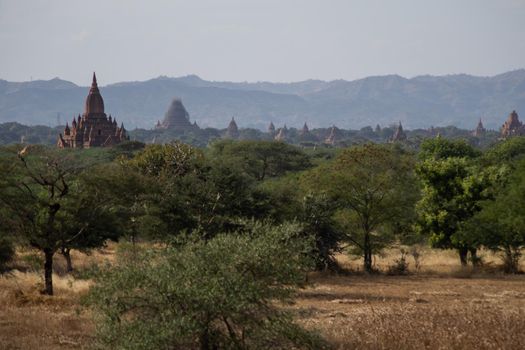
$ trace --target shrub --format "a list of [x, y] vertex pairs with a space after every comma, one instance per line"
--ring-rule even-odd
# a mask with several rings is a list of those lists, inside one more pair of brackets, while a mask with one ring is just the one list
[[291, 301], [296, 287], [301, 286], [305, 281], [305, 269], [313, 267], [310, 260], [305, 257], [306, 243], [292, 238], [301, 229], [295, 225], [286, 225], [281, 227], [259, 226], [250, 233], [221, 235], [208, 241], [190, 242], [183, 246], [141, 251], [122, 255], [116, 266], [101, 273], [88, 299], [99, 315], [98, 340], [101, 348], [148, 349], [152, 348], [177, 349], [215, 349], [232, 348], [237, 349], [268, 348], [277, 349], [300, 348], [318, 349], [326, 347], [319, 337], [310, 333], [293, 323], [291, 315], [283, 309], [283, 304]]
[[387, 273], [390, 275], [406, 275], [410, 272], [408, 270], [409, 264], [407, 261], [408, 252], [401, 248], [400, 253], [400, 258], [395, 260], [393, 265], [389, 266]]
[[414, 266], [417, 273], [421, 270], [423, 255], [423, 250], [421, 246], [417, 244], [415, 244], [410, 247], [409, 253], [412, 257], [414, 261]]

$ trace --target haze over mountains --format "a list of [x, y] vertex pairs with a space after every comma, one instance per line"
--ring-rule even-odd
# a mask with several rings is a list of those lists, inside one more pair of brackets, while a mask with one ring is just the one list
[[[480, 116], [488, 128], [499, 128], [508, 114], [513, 110], [525, 115], [525, 68], [490, 77], [479, 77], [467, 75], [423, 76], [408, 79], [395, 75], [370, 77], [352, 81], [339, 80], [333, 81], [310, 80], [293, 83], [272, 83], [268, 82], [244, 83], [206, 81], [194, 75], [176, 78], [161, 77], [141, 82], [122, 82], [101, 87], [107, 112], [124, 122], [127, 128], [152, 128], [157, 121], [162, 119], [174, 95], [180, 97], [189, 113], [192, 122], [196, 120], [199, 126], [225, 128], [233, 115], [240, 127], [266, 128], [270, 121], [279, 126], [283, 124], [300, 128], [305, 121], [312, 127], [327, 127], [333, 124], [345, 129], [356, 129], [369, 125], [390, 125], [400, 120], [406, 128], [426, 128], [432, 125], [439, 126], [453, 125], [463, 128], [474, 128]], [[0, 122], [14, 121], [31, 125], [39, 124], [53, 126], [58, 123], [57, 113], [62, 124], [82, 112], [88, 88], [56, 78], [48, 81], [37, 81], [17, 83], [0, 80]], [[91, 72], [86, 72], [86, 84], [90, 82]], [[99, 83], [103, 83], [105, 77], [99, 76]]]

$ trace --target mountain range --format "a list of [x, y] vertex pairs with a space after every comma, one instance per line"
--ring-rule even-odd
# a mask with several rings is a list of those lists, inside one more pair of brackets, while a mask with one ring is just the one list
[[[127, 128], [152, 128], [157, 121], [162, 119], [173, 97], [181, 98], [190, 115], [190, 121], [196, 121], [202, 127], [225, 128], [233, 116], [239, 126], [266, 129], [271, 120], [278, 127], [285, 124], [290, 127], [301, 127], [305, 121], [311, 127], [327, 127], [333, 125], [348, 129], [357, 129], [378, 124], [385, 126], [401, 121], [406, 128], [422, 128], [452, 125], [463, 128], [474, 128], [480, 117], [487, 128], [498, 129], [512, 110], [525, 114], [525, 68], [490, 77], [480, 77], [462, 74], [441, 76], [419, 76], [408, 79], [397, 75], [375, 76], [351, 81], [341, 80], [328, 81], [310, 80], [295, 83], [247, 82], [224, 82], [206, 81], [194, 75], [174, 78], [162, 76], [148, 81], [115, 83], [100, 88], [105, 104], [106, 112], [124, 123]], [[10, 82], [0, 79], [0, 122], [16, 121], [23, 124], [52, 126], [65, 123], [83, 111], [88, 88], [56, 78], [26, 82]], [[92, 82], [88, 73], [85, 82]], [[98, 76], [99, 84], [104, 76]]]

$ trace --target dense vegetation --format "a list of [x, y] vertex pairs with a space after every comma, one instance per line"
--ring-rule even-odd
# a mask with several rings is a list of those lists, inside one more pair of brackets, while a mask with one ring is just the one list
[[521, 253], [525, 245], [525, 138], [511, 138], [482, 151], [463, 141], [438, 138], [424, 140], [417, 151], [411, 145], [367, 143], [342, 149], [326, 148], [304, 150], [295, 146], [275, 141], [217, 141], [203, 149], [179, 142], [149, 145], [131, 141], [110, 149], [62, 150], [36, 145], [13, 145], [0, 148], [0, 269], [7, 265], [17, 245], [38, 249], [43, 254], [44, 294], [53, 295], [53, 256], [61, 253], [68, 263], [68, 270], [75, 270], [70, 250], [88, 251], [104, 245], [109, 240], [129, 241], [130, 245], [112, 266], [100, 267], [95, 286], [86, 301], [98, 312], [100, 347], [135, 348], [317, 348], [325, 346], [321, 340], [298, 326], [282, 307], [306, 281], [307, 272], [314, 269], [339, 271], [334, 254], [343, 251], [362, 258], [364, 271], [376, 273], [373, 256], [395, 244], [427, 243], [436, 249], [456, 249], [461, 264], [483, 265], [477, 253], [480, 248], [501, 252], [503, 271], [518, 273]]

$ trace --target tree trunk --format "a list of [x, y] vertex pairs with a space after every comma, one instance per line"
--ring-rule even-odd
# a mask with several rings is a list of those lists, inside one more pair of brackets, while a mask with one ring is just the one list
[[458, 250], [460, 261], [462, 266], [467, 266], [468, 261], [467, 259], [468, 249], [463, 247], [461, 248], [458, 249]]
[[66, 270], [69, 274], [70, 273], [73, 271], [72, 261], [70, 253], [71, 248], [62, 248], [61, 253], [64, 257], [66, 261], [66, 266], [67, 264]]
[[479, 266], [480, 264], [480, 259], [477, 255], [477, 249], [475, 248], [469, 248], [470, 255], [472, 264], [474, 266]]
[[53, 284], [52, 280], [53, 264], [53, 257], [54, 253], [53, 250], [49, 249], [44, 249], [45, 261], [44, 266], [45, 284], [45, 288], [42, 294], [53, 295]]
[[368, 232], [366, 232], [364, 238], [364, 243], [363, 247], [364, 253], [364, 267], [365, 271], [369, 273], [373, 272], [372, 265], [372, 249], [370, 241], [370, 236]]
[[513, 250], [510, 246], [506, 246], [504, 252], [505, 250], [504, 271], [507, 273], [518, 273], [519, 271], [519, 258], [520, 254], [519, 251], [517, 251]]

